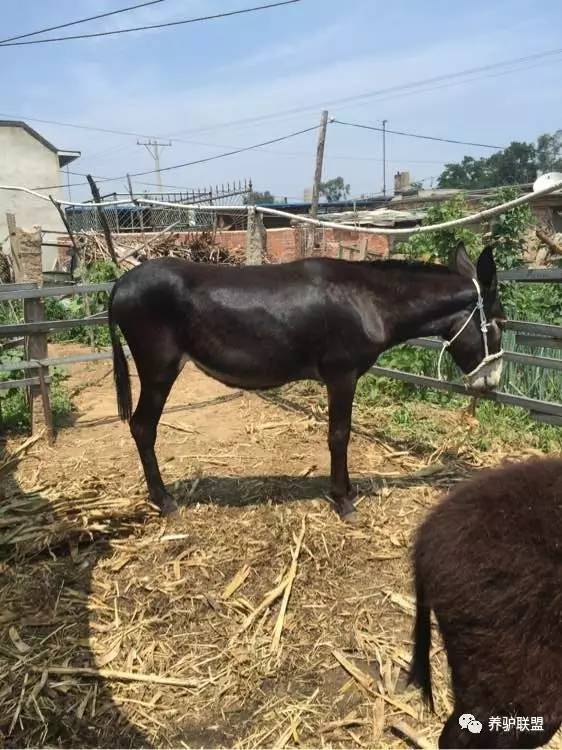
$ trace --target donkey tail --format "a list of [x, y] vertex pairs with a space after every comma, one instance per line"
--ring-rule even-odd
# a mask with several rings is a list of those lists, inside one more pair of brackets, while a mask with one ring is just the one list
[[132, 413], [132, 397], [128, 363], [121, 343], [117, 329], [117, 325], [114, 321], [112, 315], [113, 299], [115, 290], [115, 286], [111, 294], [108, 307], [108, 320], [110, 336], [113, 353], [113, 367], [119, 417], [124, 421], [130, 421]]
[[414, 632], [414, 653], [407, 684], [414, 684], [421, 688], [425, 699], [428, 703], [432, 711], [434, 711], [434, 704], [432, 691], [430, 657], [431, 637], [431, 623], [430, 619], [431, 609], [425, 602], [424, 589], [420, 571], [416, 569], [416, 616]]

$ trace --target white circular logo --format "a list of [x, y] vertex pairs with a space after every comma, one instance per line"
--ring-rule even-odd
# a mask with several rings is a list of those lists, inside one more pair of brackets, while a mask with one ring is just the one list
[[482, 730], [482, 723], [479, 721], [474, 719], [469, 723], [467, 727], [469, 731], [470, 732], [474, 734], [479, 734]]
[[471, 722], [475, 721], [475, 717], [471, 714], [464, 714], [459, 717], [458, 722], [459, 720], [459, 725], [464, 729], [468, 728], [468, 726]]

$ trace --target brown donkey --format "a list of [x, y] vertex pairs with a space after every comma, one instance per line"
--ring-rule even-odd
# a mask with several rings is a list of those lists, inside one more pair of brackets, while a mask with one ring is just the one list
[[440, 748], [533, 748], [547, 743], [562, 723], [562, 458], [548, 458], [509, 465], [503, 468], [479, 473], [475, 479], [459, 486], [430, 513], [418, 532], [414, 556], [417, 603], [414, 657], [409, 680], [421, 686], [432, 705], [429, 652], [431, 643], [430, 613], [433, 609], [444, 641], [450, 667], [455, 704], [439, 739]]

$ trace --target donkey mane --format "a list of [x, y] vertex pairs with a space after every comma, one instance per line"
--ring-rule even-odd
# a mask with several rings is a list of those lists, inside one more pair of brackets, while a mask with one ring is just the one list
[[423, 271], [445, 276], [458, 275], [456, 271], [451, 270], [447, 265], [438, 264], [415, 260], [409, 260], [390, 259], [384, 260], [365, 261], [371, 267], [376, 267], [382, 270], [398, 270]]

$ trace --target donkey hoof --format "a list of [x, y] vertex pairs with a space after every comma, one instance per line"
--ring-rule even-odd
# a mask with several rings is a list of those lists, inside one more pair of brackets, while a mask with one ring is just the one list
[[344, 523], [355, 524], [359, 522], [360, 518], [359, 517], [359, 513], [354, 509], [347, 512], [339, 514], [341, 519]]
[[340, 506], [337, 510], [341, 520], [346, 523], [357, 523], [359, 520], [359, 515], [351, 501], [348, 501]]
[[162, 500], [159, 504], [160, 511], [163, 516], [170, 516], [178, 512], [178, 505], [169, 495]]

